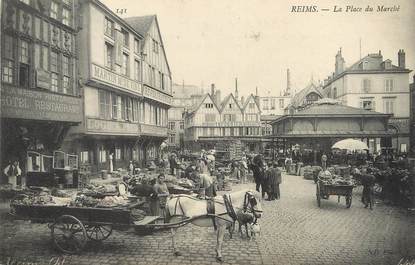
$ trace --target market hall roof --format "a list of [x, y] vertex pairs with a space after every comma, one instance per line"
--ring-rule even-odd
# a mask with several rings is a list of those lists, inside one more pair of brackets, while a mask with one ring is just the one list
[[326, 117], [335, 116], [339, 117], [358, 116], [370, 116], [387, 117], [391, 117], [391, 114], [385, 114], [373, 111], [362, 109], [340, 104], [333, 100], [328, 100], [327, 97], [316, 102], [311, 105], [292, 114], [284, 115], [274, 120], [271, 124], [290, 117]]

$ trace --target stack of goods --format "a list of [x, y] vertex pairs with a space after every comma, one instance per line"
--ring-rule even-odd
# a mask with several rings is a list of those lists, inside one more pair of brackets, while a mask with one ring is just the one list
[[31, 189], [24, 190], [14, 198], [11, 202], [12, 205], [24, 205], [28, 206], [33, 205], [48, 205], [61, 206], [65, 206], [69, 205], [72, 199], [73, 194], [67, 192], [61, 191], [57, 192], [56, 190], [51, 191], [46, 188], [40, 188], [35, 190]]
[[338, 175], [333, 174], [328, 170], [324, 171], [321, 171], [319, 174], [318, 178], [321, 184], [326, 185], [354, 185], [354, 184], [350, 179], [341, 177]]
[[322, 170], [322, 167], [318, 166], [312, 166], [313, 175], [316, 179], [317, 177]]
[[231, 160], [240, 159], [242, 156], [242, 144], [240, 140], [226, 140], [224, 141], [219, 141], [215, 146], [217, 160]]
[[302, 167], [301, 170], [303, 173], [304, 179], [311, 180], [313, 180], [314, 177], [313, 172], [313, 168], [310, 166], [304, 166], [306, 167]]

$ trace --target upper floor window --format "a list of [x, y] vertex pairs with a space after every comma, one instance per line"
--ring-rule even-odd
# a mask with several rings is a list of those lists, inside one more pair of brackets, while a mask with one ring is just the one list
[[170, 130], [174, 130], [175, 128], [175, 122], [169, 122], [169, 128]]
[[236, 120], [236, 115], [234, 114], [224, 114], [224, 115], [223, 117], [225, 122], [231, 122]]
[[134, 53], [139, 54], [140, 52], [140, 43], [138, 39], [134, 39]]
[[246, 116], [246, 120], [249, 121], [258, 121], [258, 117], [257, 114], [247, 114]]
[[384, 112], [388, 114], [394, 114], [394, 101], [396, 100], [388, 98], [390, 99], [384, 99]]
[[105, 20], [105, 34], [111, 37], [114, 37], [114, 22], [110, 20], [106, 17]]
[[58, 19], [58, 11], [59, 7], [57, 3], [53, 1], [51, 3], [50, 13], [50, 17], [56, 19]]
[[105, 66], [111, 69], [113, 69], [113, 65], [114, 49], [112, 45], [106, 42], [105, 45]]
[[282, 109], [284, 108], [284, 99], [279, 99], [279, 108]]
[[68, 5], [71, 5], [72, 4], [72, 0], [63, 0], [63, 4], [64, 3]]
[[182, 131], [184, 128], [184, 122], [182, 121], [180, 121], [179, 127]]
[[29, 62], [29, 43], [27, 41], [21, 40], [20, 43], [21, 43], [20, 50], [20, 62], [28, 64]]
[[206, 103], [205, 106], [205, 108], [213, 108], [213, 103]]
[[386, 80], [385, 81], [385, 92], [393, 92], [394, 84], [394, 80], [392, 79], [388, 79]]
[[250, 109], [254, 109], [255, 107], [255, 103], [251, 102], [250, 104], [249, 102], [249, 107]]
[[159, 50], [158, 43], [156, 40], [153, 40], [153, 52], [158, 53]]
[[234, 104], [230, 103], [228, 105], [229, 109], [232, 109], [233, 105]]
[[122, 72], [123, 75], [128, 75], [129, 71], [129, 56], [127, 54], [123, 53], [123, 57]]
[[264, 99], [263, 102], [263, 108], [264, 110], [268, 110], [269, 108], [269, 103], [268, 99]]
[[332, 92], [333, 99], [336, 99], [337, 97], [337, 89], [335, 86], [333, 89], [333, 94]]
[[275, 99], [271, 99], [271, 108], [272, 110], [275, 109]]
[[372, 100], [364, 100], [360, 103], [362, 104], [361, 107], [366, 110], [375, 110], [375, 102]]
[[122, 29], [122, 32], [121, 30], [123, 37], [123, 44], [125, 47], [129, 47], [129, 34], [126, 30]]
[[140, 81], [141, 77], [140, 61], [136, 60], [134, 60], [134, 79], [138, 81]]
[[62, 23], [68, 26], [70, 26], [71, 22], [70, 24], [70, 12], [67, 8], [63, 8], [62, 11]]
[[369, 79], [363, 79], [362, 82], [362, 91], [365, 93], [369, 93], [371, 89], [371, 80]]
[[50, 54], [50, 70], [53, 72], [58, 72], [58, 55], [57, 53], [52, 51]]

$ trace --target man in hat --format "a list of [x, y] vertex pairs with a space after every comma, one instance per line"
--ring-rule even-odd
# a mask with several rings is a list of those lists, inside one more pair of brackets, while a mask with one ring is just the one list
[[275, 200], [280, 198], [280, 190], [279, 185], [282, 181], [281, 172], [278, 168], [278, 164], [275, 160], [266, 172], [267, 177], [266, 178], [268, 181], [268, 189], [269, 187], [268, 198], [270, 200]]
[[4, 169], [4, 173], [8, 178], [8, 183], [11, 184], [13, 189], [16, 188], [17, 183], [17, 179], [20, 175], [21, 177], [21, 170], [19, 166], [19, 163], [17, 159], [14, 159], [12, 163], [11, 161], [8, 166]]

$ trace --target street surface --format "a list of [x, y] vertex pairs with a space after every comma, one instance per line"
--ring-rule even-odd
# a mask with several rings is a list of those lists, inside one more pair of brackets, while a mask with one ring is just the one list
[[[328, 200], [322, 200], [322, 208], [317, 208], [314, 182], [298, 176], [284, 175], [281, 187], [281, 199], [277, 201], [263, 201], [264, 215], [260, 221], [261, 227], [261, 235], [251, 241], [234, 234], [233, 240], [226, 234], [223, 248], [224, 264], [373, 264], [397, 264], [402, 257], [415, 257], [415, 215], [409, 215], [406, 211], [380, 203], [376, 204], [373, 211], [364, 208], [360, 201], [361, 189], [355, 190], [351, 209], [346, 209], [343, 197], [339, 204], [334, 196]], [[80, 255], [62, 256], [51, 247], [50, 231], [45, 224], [31, 224], [25, 221], [9, 221], [2, 210], [0, 234], [0, 264], [6, 264], [7, 259], [24, 264], [72, 264], [76, 265], [89, 264], [105, 265], [114, 264], [218, 264], [215, 259], [215, 236], [213, 228], [200, 228], [190, 225], [180, 229], [176, 240], [184, 256], [176, 257], [172, 254], [170, 233], [165, 231], [146, 236], [138, 236], [131, 232], [115, 232], [102, 243], [88, 243], [85, 251]], [[247, 188], [254, 189], [253, 183], [235, 186], [234, 190]], [[61, 262], [57, 262], [59, 257]]]

